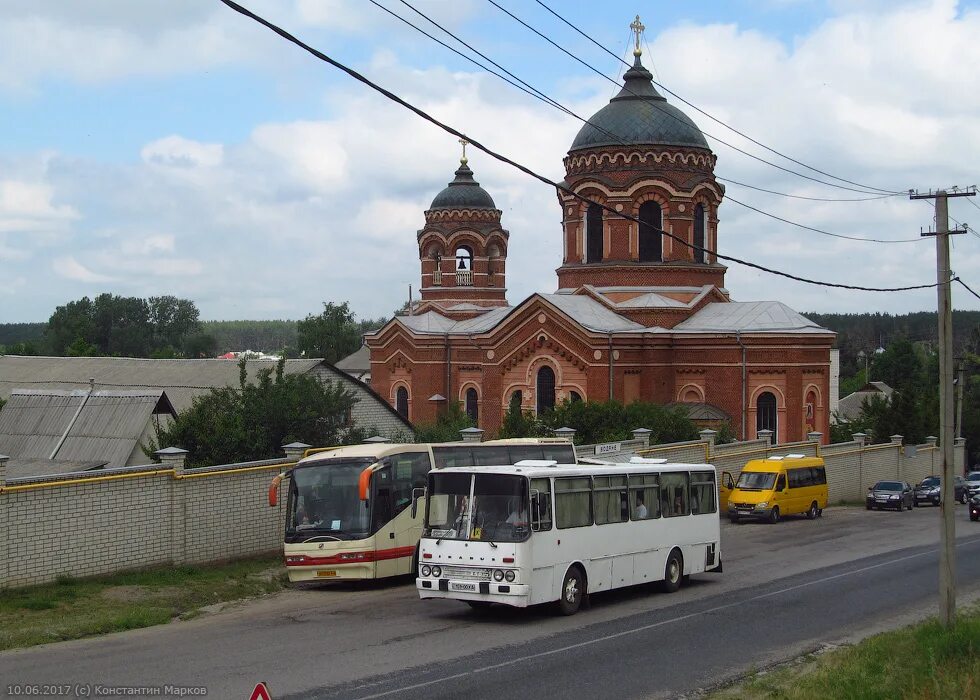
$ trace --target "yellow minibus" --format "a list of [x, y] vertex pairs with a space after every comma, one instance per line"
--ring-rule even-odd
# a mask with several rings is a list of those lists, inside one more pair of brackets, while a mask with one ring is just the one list
[[828, 493], [825, 465], [822, 458], [793, 454], [749, 461], [745, 466], [728, 498], [728, 514], [731, 521], [736, 522], [744, 518], [763, 519], [776, 524], [784, 514], [806, 514], [810, 520], [820, 516], [827, 503]]

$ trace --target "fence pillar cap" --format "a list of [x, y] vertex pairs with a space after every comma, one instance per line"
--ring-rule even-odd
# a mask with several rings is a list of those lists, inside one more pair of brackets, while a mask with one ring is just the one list
[[559, 436], [565, 436], [572, 435], [577, 432], [574, 428], [563, 426], [564, 427], [557, 428], [553, 430], [554, 435]]
[[966, 441], [966, 439], [962, 437], [958, 437], [954, 439], [954, 446], [960, 446], [965, 445]]
[[302, 442], [297, 441], [281, 445], [284, 450], [288, 448], [298, 449], [301, 448], [305, 450], [311, 447], [311, 445]]
[[930, 445], [934, 446], [936, 445], [938, 441], [938, 437], [929, 435], [925, 439], [926, 443]]
[[381, 436], [377, 435], [371, 437], [364, 440], [364, 443], [374, 443], [378, 444], [391, 442], [388, 438]]
[[287, 459], [295, 461], [300, 460], [307, 449], [309, 449], [312, 445], [297, 441], [295, 441], [290, 443], [282, 445], [281, 448], [284, 452]]
[[153, 453], [162, 463], [172, 468], [177, 472], [182, 472], [184, 468], [186, 457], [190, 451], [177, 447], [168, 447], [157, 450]]
[[475, 427], [470, 427], [459, 430], [461, 437], [464, 442], [481, 442], [485, 430]]
[[896, 434], [890, 436], [890, 441], [894, 444], [901, 444], [904, 438], [904, 436], [902, 435]]

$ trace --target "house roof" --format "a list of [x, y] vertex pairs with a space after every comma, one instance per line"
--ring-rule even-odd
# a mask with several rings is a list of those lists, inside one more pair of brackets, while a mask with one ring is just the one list
[[340, 360], [333, 366], [347, 373], [361, 373], [370, 371], [370, 350], [366, 345], [362, 345], [355, 352]]
[[54, 460], [33, 458], [19, 459], [12, 458], [6, 465], [6, 477], [8, 481], [27, 478], [34, 479], [45, 476], [52, 476], [78, 472], [88, 471], [105, 467], [108, 463], [104, 460]]
[[839, 399], [837, 412], [840, 418], [845, 421], [851, 421], [860, 417], [863, 411], [863, 404], [865, 400], [879, 395], [889, 401], [894, 390], [884, 382], [869, 382], [859, 390]]
[[0, 415], [0, 450], [15, 460], [55, 460], [77, 462], [99, 462], [113, 466], [124, 466], [146, 430], [153, 414], [176, 414], [164, 391], [14, 390]]
[[675, 326], [670, 332], [675, 333], [730, 333], [738, 331], [744, 333], [780, 333], [833, 335], [832, 331], [826, 329], [811, 321], [781, 302], [775, 301], [757, 301], [755, 302], [719, 302], [709, 303], [689, 318]]
[[[112, 390], [165, 390], [168, 398], [178, 412], [189, 408], [194, 397], [216, 387], [239, 386], [239, 368], [237, 362], [218, 359], [160, 359], [97, 357], [43, 357], [0, 355], [0, 398], [6, 399], [14, 389], [32, 388], [57, 389], [87, 389], [92, 378], [97, 388]], [[285, 360], [285, 374], [301, 374], [309, 371], [324, 361], [317, 359]], [[259, 371], [266, 368], [274, 369], [277, 361], [254, 359], [246, 363], [249, 378], [254, 379]]]

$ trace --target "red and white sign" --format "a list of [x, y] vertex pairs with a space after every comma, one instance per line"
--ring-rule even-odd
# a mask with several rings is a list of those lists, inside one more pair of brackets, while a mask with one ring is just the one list
[[271, 700], [271, 696], [265, 682], [259, 682], [255, 687], [250, 696], [249, 700]]

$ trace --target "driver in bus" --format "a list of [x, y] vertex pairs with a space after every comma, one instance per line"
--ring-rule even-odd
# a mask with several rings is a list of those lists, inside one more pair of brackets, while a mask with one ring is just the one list
[[516, 526], [523, 526], [527, 524], [527, 512], [523, 507], [519, 507], [518, 502], [519, 499], [513, 498], [508, 501], [508, 508], [510, 512], [505, 522], [508, 524]]

